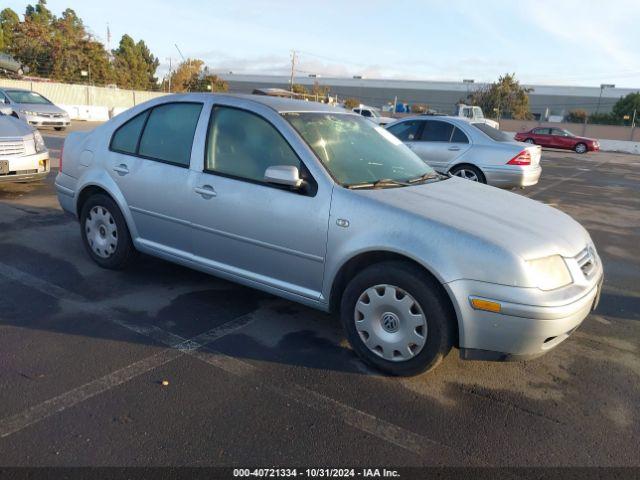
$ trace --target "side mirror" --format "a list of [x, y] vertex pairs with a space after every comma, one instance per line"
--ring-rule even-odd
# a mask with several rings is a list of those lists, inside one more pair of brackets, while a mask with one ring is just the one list
[[0, 102], [0, 114], [9, 116], [12, 115], [13, 111], [12, 107], [8, 106], [7, 106], [2, 102]]
[[278, 166], [272, 166], [267, 168], [265, 172], [264, 178], [266, 182], [281, 185], [288, 186], [297, 189], [301, 187], [304, 182], [300, 177], [298, 168], [293, 166], [280, 165]]

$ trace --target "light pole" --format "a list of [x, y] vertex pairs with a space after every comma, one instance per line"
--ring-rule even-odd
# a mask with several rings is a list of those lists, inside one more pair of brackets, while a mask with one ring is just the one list
[[615, 84], [601, 84], [600, 87], [600, 92], [596, 109], [595, 114], [598, 114], [603, 93], [603, 91], [607, 88], [615, 88]]
[[470, 89], [470, 84], [472, 84], [474, 83], [474, 79], [463, 79], [463, 84], [466, 84], [466, 88], [467, 94], [466, 101], [470, 100], [469, 99], [470, 94], [469, 87]]

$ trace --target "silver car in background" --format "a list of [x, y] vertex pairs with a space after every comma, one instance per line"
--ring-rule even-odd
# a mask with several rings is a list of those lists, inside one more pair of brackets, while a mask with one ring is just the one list
[[61, 208], [80, 219], [80, 234], [88, 255], [104, 268], [125, 268], [138, 250], [326, 311], [339, 313], [348, 341], [364, 361], [395, 375], [411, 375], [434, 368], [453, 346], [460, 347], [463, 358], [501, 360], [539, 356], [563, 342], [596, 306], [603, 275], [602, 265], [588, 232], [571, 217], [551, 207], [516, 194], [474, 182], [438, 174], [385, 129], [356, 114], [324, 104], [264, 96], [201, 94], [167, 95], [132, 108], [90, 132], [70, 132], [65, 142], [62, 166], [55, 183]]
[[28, 125], [20, 119], [0, 113], [0, 183], [7, 182], [23, 182], [39, 180], [47, 176], [50, 170], [49, 154], [41, 134], [34, 128]]
[[5, 108], [10, 107], [12, 111], [12, 115], [25, 121], [29, 124], [38, 127], [52, 127], [56, 130], [63, 130], [70, 125], [70, 117], [68, 113], [37, 92], [22, 89], [12, 88], [2, 88], [0, 91], [0, 105]]
[[401, 140], [423, 160], [440, 173], [453, 175], [502, 188], [521, 188], [537, 184], [542, 170], [540, 165], [541, 147], [515, 142], [512, 137], [483, 122], [476, 122], [460, 117], [422, 115], [405, 118], [385, 127]]

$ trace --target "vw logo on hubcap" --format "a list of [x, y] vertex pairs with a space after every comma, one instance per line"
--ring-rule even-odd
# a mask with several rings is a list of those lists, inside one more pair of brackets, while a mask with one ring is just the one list
[[388, 312], [383, 314], [381, 321], [381, 324], [384, 330], [390, 333], [394, 333], [398, 331], [399, 325], [399, 320], [397, 316], [392, 313]]

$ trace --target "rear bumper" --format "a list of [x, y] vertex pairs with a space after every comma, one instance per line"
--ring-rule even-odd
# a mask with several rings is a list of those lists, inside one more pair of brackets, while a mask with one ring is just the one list
[[[455, 297], [460, 329], [460, 349], [462, 359], [493, 360], [517, 360], [534, 358], [544, 354], [559, 345], [571, 335], [597, 305], [603, 277], [602, 272], [586, 292], [567, 303], [550, 306], [532, 305], [501, 301], [501, 313], [496, 313], [474, 309], [469, 301], [477, 290], [477, 282], [463, 280], [452, 282], [446, 286], [450, 293]], [[482, 298], [491, 298], [485, 294]]]
[[55, 180], [55, 187], [59, 203], [64, 211], [73, 215], [74, 217], [77, 216], [76, 207], [75, 188], [75, 179], [61, 172], [59, 172]]
[[541, 164], [529, 166], [512, 166], [506, 165], [498, 167], [484, 167], [483, 172], [487, 181], [487, 184], [502, 188], [520, 188], [535, 185], [538, 183], [542, 171]]

